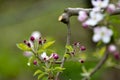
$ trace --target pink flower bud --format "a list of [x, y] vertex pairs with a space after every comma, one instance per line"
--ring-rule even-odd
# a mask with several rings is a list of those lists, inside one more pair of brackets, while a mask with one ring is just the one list
[[116, 60], [119, 60], [120, 59], [120, 55], [118, 51], [116, 51], [115, 53], [114, 51], [114, 56]]
[[79, 13], [78, 20], [82, 22], [86, 20], [88, 16], [86, 12], [84, 11], [80, 11]]
[[83, 28], [88, 28], [88, 25], [86, 23], [82, 23]]
[[33, 63], [35, 65], [37, 65], [37, 60], [34, 60]]
[[31, 35], [30, 39], [33, 43], [34, 42], [35, 38], [32, 36]]
[[107, 12], [109, 13], [113, 13], [116, 9], [115, 5], [113, 4], [109, 4], [107, 8]]
[[109, 44], [108, 51], [112, 53], [116, 51], [117, 49], [115, 45], [111, 44], [110, 46]]
[[81, 51], [85, 51], [86, 50], [85, 46], [81, 46], [80, 49]]
[[58, 54], [54, 53], [53, 54], [53, 57], [56, 61], [59, 57]]

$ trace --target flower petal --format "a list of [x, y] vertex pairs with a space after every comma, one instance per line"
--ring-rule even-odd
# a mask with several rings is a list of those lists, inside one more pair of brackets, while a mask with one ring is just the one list
[[32, 36], [36, 39], [38, 40], [41, 36], [40, 32], [36, 31], [35, 31], [30, 35]]
[[95, 7], [106, 8], [108, 6], [109, 2], [109, 0], [102, 0], [104, 1], [100, 0], [91, 0], [93, 6]]
[[108, 43], [109, 43], [111, 39], [110, 36], [103, 36], [102, 39], [103, 42], [107, 44]]
[[91, 19], [89, 19], [84, 23], [91, 26], [93, 26], [97, 25], [98, 22], [95, 20], [90, 18]]
[[95, 42], [99, 42], [97, 41], [101, 40], [102, 36], [99, 34], [94, 34], [93, 38], [91, 39]]

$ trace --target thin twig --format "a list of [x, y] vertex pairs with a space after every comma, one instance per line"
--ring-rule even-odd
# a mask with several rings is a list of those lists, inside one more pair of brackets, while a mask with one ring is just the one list
[[[89, 77], [90, 77], [96, 73], [104, 64], [108, 58], [109, 52], [108, 54], [107, 50], [103, 57], [100, 61], [95, 67], [91, 73], [90, 73]], [[89, 80], [88, 77], [85, 77], [81, 80]]]
[[[70, 45], [70, 39], [71, 35], [70, 22], [67, 22], [67, 38], [66, 45]], [[61, 61], [62, 62], [60, 66], [62, 69], [66, 60], [66, 57], [64, 55]], [[58, 78], [60, 74], [60, 72], [58, 72], [56, 76], [55, 80], [58, 80]], [[69, 51], [66, 49], [65, 52], [65, 54]]]

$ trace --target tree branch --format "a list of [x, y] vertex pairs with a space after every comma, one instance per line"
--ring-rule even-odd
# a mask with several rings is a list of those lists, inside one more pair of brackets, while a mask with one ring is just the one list
[[[59, 16], [59, 21], [63, 22], [64, 23], [68, 23], [69, 22], [69, 18], [72, 16], [78, 16], [79, 11], [84, 11], [89, 12], [93, 9], [91, 8], [87, 9], [81, 8], [66, 8], [63, 13], [64, 14], [61, 14], [60, 18]], [[120, 14], [120, 8], [117, 8], [115, 12], [114, 12], [109, 15], [116, 15]]]

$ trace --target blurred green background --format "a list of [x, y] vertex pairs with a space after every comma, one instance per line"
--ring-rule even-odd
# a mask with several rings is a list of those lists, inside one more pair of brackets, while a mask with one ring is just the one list
[[[64, 48], [66, 40], [66, 26], [62, 23], [58, 22], [58, 18], [61, 14], [65, 8], [70, 7], [90, 7], [90, 0], [0, 0], [0, 80], [35, 80], [35, 77], [32, 76], [35, 70], [33, 67], [29, 67], [25, 64], [27, 64], [27, 58], [23, 56], [22, 51], [21, 51], [16, 47], [16, 43], [22, 42], [24, 39], [28, 39], [32, 31], [40, 31], [44, 37], [52, 38], [52, 39], [56, 40], [55, 47], [59, 54], [64, 52]], [[91, 34], [90, 30], [84, 30], [81, 26], [81, 22], [80, 24], [77, 20], [77, 17], [72, 17], [71, 19], [72, 33], [72, 37], [71, 42], [78, 41], [79, 41], [86, 46], [88, 47], [87, 52], [90, 52], [94, 50], [95, 48], [95, 44], [93, 44], [91, 39], [92, 33]], [[80, 80], [81, 66], [81, 64], [77, 62], [71, 62], [73, 61], [70, 62], [65, 64], [65, 65], [67, 68], [61, 77], [64, 80]], [[102, 75], [99, 75], [103, 72], [102, 70], [98, 73], [97, 73], [93, 80], [97, 79], [98, 80], [98, 78], [101, 79], [100, 76]], [[92, 63], [89, 63], [88, 61], [87, 65], [88, 69], [90, 66], [91, 68], [96, 64]], [[91, 48], [92, 46], [92, 50]]]

